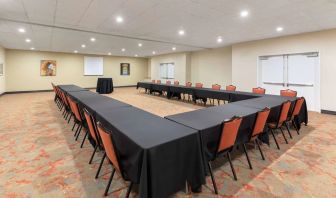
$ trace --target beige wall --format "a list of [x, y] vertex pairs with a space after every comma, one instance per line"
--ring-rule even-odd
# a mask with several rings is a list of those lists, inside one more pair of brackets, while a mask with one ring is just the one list
[[0, 46], [0, 64], [2, 63], [4, 64], [3, 68], [4, 70], [4, 74], [1, 76], [0, 74], [0, 94], [4, 93], [6, 90], [5, 78], [6, 74], [5, 67], [5, 50], [4, 48]]
[[[84, 55], [79, 54], [44, 52], [31, 51], [13, 50], [6, 50], [6, 61], [7, 65], [6, 86], [8, 92], [13, 91], [42, 90], [52, 89], [50, 83], [53, 82], [56, 84], [75, 84], [84, 87], [95, 87], [98, 76], [83, 76], [83, 69]], [[147, 75], [148, 59], [144, 58], [114, 57], [115, 56], [104, 56], [104, 77], [113, 77], [114, 85], [117, 86], [136, 85], [137, 82], [145, 79]], [[57, 67], [56, 76], [48, 77], [40, 76], [40, 60], [57, 60]], [[126, 63], [130, 63], [131, 76], [120, 76], [120, 63]]]
[[320, 51], [320, 66], [321, 108], [327, 110], [336, 111], [336, 92], [334, 91], [336, 82], [335, 73], [336, 75], [336, 30], [328, 30], [326, 31], [316, 32], [284, 37], [236, 44], [232, 46], [232, 78], [233, 84], [236, 84], [238, 89], [241, 90], [250, 91], [252, 87], [257, 86], [257, 60], [260, 55], [271, 55], [291, 53], [311, 52]]
[[[189, 53], [177, 53], [173, 54], [170, 54], [157, 56], [151, 57], [150, 61], [151, 75], [150, 74], [151, 78], [156, 80], [160, 79], [160, 63], [171, 63], [171, 62], [175, 63], [174, 71], [174, 75], [175, 79], [173, 80], [178, 80], [181, 84], [185, 84], [186, 80], [187, 80], [187, 76], [188, 60]], [[161, 79], [163, 83], [167, 80]]]
[[231, 67], [232, 63], [231, 62], [232, 53], [231, 46], [229, 47], [219, 48], [215, 49], [205, 50], [194, 52], [191, 53], [191, 81], [194, 83], [198, 82], [202, 82], [205, 87], [210, 87], [214, 84], [219, 84], [223, 87], [231, 83], [232, 79], [231, 78], [232, 74]]

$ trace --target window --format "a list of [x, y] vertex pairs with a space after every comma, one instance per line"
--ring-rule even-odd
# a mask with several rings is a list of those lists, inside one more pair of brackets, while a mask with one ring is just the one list
[[103, 75], [103, 57], [84, 57], [84, 75], [92, 76], [97, 75]]
[[160, 66], [160, 78], [163, 79], [174, 79], [174, 63], [161, 63]]

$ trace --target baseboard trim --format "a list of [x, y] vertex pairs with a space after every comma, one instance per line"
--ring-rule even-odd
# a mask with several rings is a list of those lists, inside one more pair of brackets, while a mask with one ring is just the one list
[[336, 115], [336, 111], [325, 110], [321, 110], [321, 113], [326, 114], [332, 115]]
[[6, 94], [6, 92], [4, 92], [0, 94], [0, 97]]
[[[13, 91], [5, 92], [1, 94], [0, 95], [1, 96], [7, 94], [13, 94], [28, 93], [44, 92], [50, 92], [54, 90], [50, 89], [48, 90], [37, 90], [21, 91]], [[126, 85], [124, 86], [114, 86], [114, 88], [119, 88], [132, 87], [136, 87], [136, 85]], [[96, 89], [96, 87], [90, 87], [88, 88], [84, 88], [87, 89]]]

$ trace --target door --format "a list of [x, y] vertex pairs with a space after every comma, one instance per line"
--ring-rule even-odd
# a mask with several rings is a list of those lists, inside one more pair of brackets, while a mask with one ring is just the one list
[[303, 53], [301, 54], [294, 54], [274, 56], [262, 57], [259, 58], [259, 73], [261, 74], [259, 80], [259, 86], [266, 88], [267, 92], [271, 94], [275, 94], [279, 95], [281, 89], [290, 89], [294, 90], [298, 92], [298, 96], [303, 96], [306, 100], [308, 110], [320, 112], [320, 90], [319, 83], [320, 85], [319, 72], [319, 53]]

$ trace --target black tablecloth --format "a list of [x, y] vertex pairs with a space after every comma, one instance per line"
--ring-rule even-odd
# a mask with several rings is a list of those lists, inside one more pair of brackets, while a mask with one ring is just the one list
[[121, 167], [123, 167], [129, 180], [139, 184], [139, 197], [166, 197], [184, 188], [186, 180], [193, 186], [199, 186], [204, 183], [205, 177], [200, 144], [200, 138], [196, 130], [184, 126], [133, 107], [129, 108], [120, 108], [111, 110], [107, 108], [97, 111], [98, 120], [110, 130], [115, 141], [116, 150], [120, 156]]
[[85, 89], [75, 85], [58, 85], [58, 87], [62, 90], [66, 92], [73, 92], [86, 91], [90, 91], [87, 89]]
[[256, 117], [256, 114], [260, 109], [248, 107], [231, 104], [222, 105], [184, 113], [168, 116], [165, 117], [165, 118], [195, 129], [199, 131], [201, 136], [204, 154], [207, 160], [212, 158], [216, 152], [217, 145], [219, 140], [222, 128], [222, 124], [224, 120], [232, 118], [234, 116], [239, 116], [243, 118], [236, 140], [236, 144], [239, 144], [248, 141], [252, 131]]
[[108, 94], [113, 92], [113, 82], [112, 78], [98, 78], [96, 90], [97, 93], [102, 94]]

